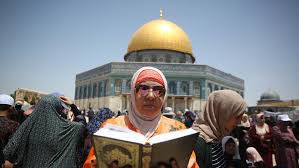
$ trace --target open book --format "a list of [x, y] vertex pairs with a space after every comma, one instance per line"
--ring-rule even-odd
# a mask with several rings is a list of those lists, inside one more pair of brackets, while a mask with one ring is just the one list
[[103, 128], [99, 129], [93, 136], [93, 143], [97, 160], [97, 164], [99, 168], [107, 168], [112, 167], [113, 163], [119, 167], [146, 168], [154, 167], [158, 167], [158, 165], [169, 164], [170, 161], [176, 161], [180, 168], [186, 168], [198, 136], [198, 134], [195, 130], [191, 129], [186, 129], [162, 134], [151, 137], [153, 138], [148, 139], [141, 134], [119, 126], [108, 124]]

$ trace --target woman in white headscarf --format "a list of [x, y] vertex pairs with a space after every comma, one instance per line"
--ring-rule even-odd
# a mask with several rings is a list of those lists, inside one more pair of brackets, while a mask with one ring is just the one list
[[[164, 106], [167, 99], [167, 82], [165, 77], [163, 73], [159, 70], [153, 67], [143, 67], [136, 72], [133, 76], [131, 83], [131, 107], [128, 115], [123, 116], [119, 116], [115, 118], [107, 120], [101, 127], [104, 127], [107, 123], [116, 125], [127, 128], [131, 130], [142, 134], [148, 138], [152, 137], [156, 135], [187, 128], [183, 124], [173, 119], [167, 118], [162, 115], [161, 111]], [[86, 161], [85, 160], [84, 168], [90, 168], [93, 166], [92, 163], [96, 163], [96, 159], [95, 156], [93, 147], [90, 151]], [[189, 167], [198, 167], [196, 161], [194, 152], [189, 160]]]
[[245, 111], [247, 106], [244, 100], [237, 92], [229, 90], [220, 90], [211, 93], [208, 98], [203, 111], [193, 125], [193, 129], [197, 130], [200, 134], [195, 147], [196, 159], [200, 167], [208, 168], [211, 167], [224, 167], [224, 159], [222, 146], [221, 141], [224, 136], [229, 135], [233, 128], [235, 128], [240, 121]]

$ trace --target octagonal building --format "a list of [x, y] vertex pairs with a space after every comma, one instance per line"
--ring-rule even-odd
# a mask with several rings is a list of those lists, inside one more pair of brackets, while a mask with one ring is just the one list
[[207, 98], [210, 93], [215, 90], [229, 89], [238, 92], [243, 98], [244, 92], [244, 80], [237, 77], [214, 68], [207, 65], [194, 64], [195, 58], [192, 48], [192, 44], [187, 34], [177, 25], [167, 20], [161, 18], [149, 22], [140, 27], [133, 35], [128, 45], [127, 51], [124, 55], [124, 62], [111, 62], [106, 64], [76, 75], [75, 90], [75, 103], [82, 109], [108, 107], [113, 111], [122, 111], [130, 108], [130, 84], [133, 74], [140, 68], [146, 66], [152, 66], [161, 70], [165, 75], [168, 82], [168, 97], [166, 106], [171, 108], [175, 111], [188, 109], [194, 111], [200, 111], [201, 107], [205, 104]]

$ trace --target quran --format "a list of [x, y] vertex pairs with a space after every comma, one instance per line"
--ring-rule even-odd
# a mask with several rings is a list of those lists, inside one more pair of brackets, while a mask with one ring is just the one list
[[187, 167], [192, 152], [198, 136], [198, 133], [194, 130], [190, 128], [188, 129], [180, 130], [162, 134], [156, 135], [148, 139], [144, 135], [119, 126], [108, 124], [105, 127], [100, 129], [94, 134], [92, 139], [97, 160], [97, 166], [100, 168], [108, 168], [115, 164], [119, 167], [146, 168], [157, 167], [162, 164], [169, 164], [170, 161], [176, 161], [179, 167], [183, 168]]

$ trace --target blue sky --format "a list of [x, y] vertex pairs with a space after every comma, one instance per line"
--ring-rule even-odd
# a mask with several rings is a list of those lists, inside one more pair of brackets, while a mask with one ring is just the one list
[[18, 88], [27, 88], [47, 92], [60, 91], [73, 98], [74, 97], [75, 75], [82, 72], [113, 61], [118, 62], [122, 61], [132, 34], [141, 26], [147, 22], [159, 18], [159, 11], [161, 7], [164, 12], [164, 18], [177, 24], [188, 34], [193, 46], [193, 51], [196, 58], [196, 64], [205, 64], [234, 75], [245, 80], [245, 98], [249, 105], [255, 105], [261, 94], [269, 89], [273, 89], [279, 93], [282, 99], [299, 99], [299, 79], [298, 75], [299, 69], [299, 0], [191, 0], [187, 1], [177, 0], [150, 1], [132, 0], [121, 1], [111, 0], [107, 1], [93, 0], [43, 0], [30, 1], [0, 0], [0, 7], [0, 93], [12, 93]]

